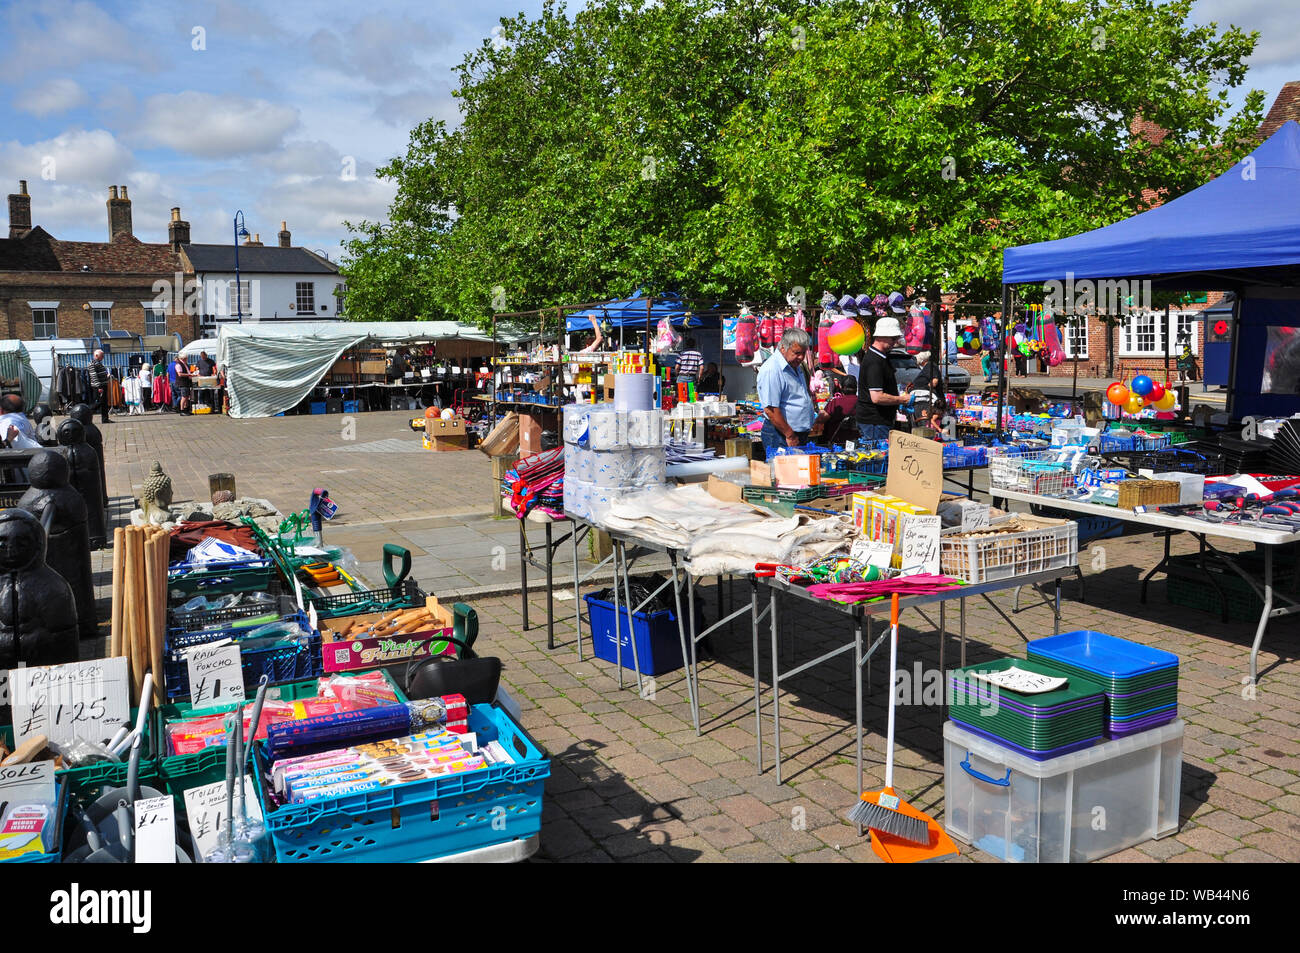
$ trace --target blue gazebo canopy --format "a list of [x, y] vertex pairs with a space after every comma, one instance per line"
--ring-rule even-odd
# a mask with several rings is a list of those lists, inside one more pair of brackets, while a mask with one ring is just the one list
[[1070, 275], [1080, 279], [1150, 278], [1162, 285], [1201, 289], [1275, 282], [1285, 277], [1273, 268], [1293, 273], [1300, 264], [1300, 125], [1289, 120], [1252, 153], [1215, 179], [1181, 197], [1120, 222], [1071, 237], [1004, 249], [1004, 285], [1064, 280]]
[[[590, 330], [590, 319], [595, 318], [598, 322], [607, 321], [611, 328], [623, 327], [644, 330], [647, 317], [647, 298], [639, 288], [631, 297], [588, 308], [566, 315], [566, 331]], [[667, 317], [673, 325], [682, 326], [689, 315], [693, 327], [719, 327], [719, 320], [716, 316], [702, 317], [694, 315], [677, 294], [670, 293], [662, 296], [651, 298], [649, 315], [652, 326]]]

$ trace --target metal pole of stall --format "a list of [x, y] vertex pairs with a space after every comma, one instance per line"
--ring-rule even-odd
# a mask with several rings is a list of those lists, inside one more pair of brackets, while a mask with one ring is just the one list
[[1010, 309], [1011, 291], [1010, 286], [1004, 284], [1002, 290], [1002, 318], [999, 329], [999, 335], [998, 392], [997, 415], [995, 434], [997, 440], [1001, 441], [1004, 404], [1007, 353], [1008, 349], [1006, 339]]

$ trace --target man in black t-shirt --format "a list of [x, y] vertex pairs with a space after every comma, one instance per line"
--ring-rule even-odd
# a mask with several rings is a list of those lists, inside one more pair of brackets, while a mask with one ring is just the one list
[[856, 416], [860, 437], [864, 444], [887, 439], [892, 428], [898, 407], [907, 403], [910, 398], [900, 397], [894, 371], [888, 360], [888, 354], [903, 334], [896, 318], [886, 317], [878, 319], [874, 328], [871, 346], [865, 349], [862, 355]]

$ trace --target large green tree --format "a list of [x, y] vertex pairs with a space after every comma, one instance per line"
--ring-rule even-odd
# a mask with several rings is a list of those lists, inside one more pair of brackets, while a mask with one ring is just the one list
[[[485, 318], [490, 312], [601, 299], [641, 287], [700, 295], [770, 299], [791, 289], [882, 290], [906, 286], [986, 293], [999, 279], [1001, 249], [1108, 224], [1140, 209], [1145, 188], [1174, 196], [1200, 184], [1252, 147], [1263, 95], [1254, 93], [1230, 116], [1226, 89], [1242, 84], [1254, 37], [1237, 30], [1186, 25], [1192, 0], [920, 0], [802, 3], [773, 0], [596, 0], [575, 15], [549, 0], [538, 18], [503, 19], [500, 38], [469, 53], [459, 68], [460, 126], [429, 122], [414, 129], [408, 151], [380, 171], [398, 186], [388, 226], [365, 225], [350, 245], [349, 312], [354, 288], [367, 288], [380, 314], [382, 292], [407, 262], [416, 302], [395, 296], [416, 313]], [[1157, 142], [1130, 135], [1139, 117], [1163, 128]]]

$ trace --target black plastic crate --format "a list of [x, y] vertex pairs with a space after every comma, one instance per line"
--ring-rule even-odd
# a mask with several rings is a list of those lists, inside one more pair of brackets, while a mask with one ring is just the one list
[[1222, 475], [1226, 472], [1222, 452], [1210, 449], [1185, 445], [1158, 450], [1146, 451], [1113, 451], [1100, 454], [1108, 464], [1121, 467], [1134, 473], [1142, 469], [1150, 469], [1157, 473], [1177, 472], [1210, 476]]
[[180, 631], [195, 631], [208, 628], [220, 627], [227, 623], [274, 613], [280, 617], [290, 614], [297, 609], [292, 599], [286, 595], [280, 594], [274, 596], [274, 602], [269, 605], [248, 605], [212, 610], [199, 610], [188, 612], [168, 610], [168, 628]]

